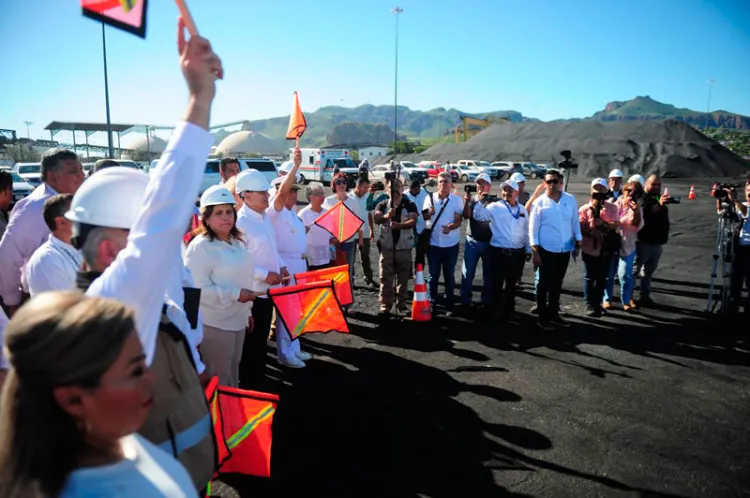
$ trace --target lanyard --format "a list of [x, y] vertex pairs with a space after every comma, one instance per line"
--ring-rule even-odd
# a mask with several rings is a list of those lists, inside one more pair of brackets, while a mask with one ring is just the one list
[[515, 220], [519, 219], [521, 214], [520, 209], [520, 205], [517, 206], [517, 208], [516, 213], [513, 213], [512, 209], [508, 204], [507, 202], [503, 200], [502, 202], [506, 207], [508, 211]]

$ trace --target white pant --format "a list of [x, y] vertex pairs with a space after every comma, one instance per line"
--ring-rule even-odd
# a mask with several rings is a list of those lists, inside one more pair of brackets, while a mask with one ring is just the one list
[[[300, 352], [300, 347], [299, 340], [292, 341], [286, 328], [283, 322], [277, 312], [276, 325], [276, 335], [277, 355], [279, 359], [288, 360], [296, 357], [296, 354]], [[281, 254], [285, 259], [287, 271], [292, 275], [307, 271], [307, 266], [306, 261], [297, 256], [297, 258], [293, 258], [288, 255]], [[296, 281], [293, 279], [289, 281], [289, 285], [294, 285]]]

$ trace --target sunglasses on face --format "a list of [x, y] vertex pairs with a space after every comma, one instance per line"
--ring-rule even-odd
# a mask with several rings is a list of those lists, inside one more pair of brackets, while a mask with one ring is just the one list
[[548, 184], [557, 184], [559, 183], [559, 179], [548, 179], [550, 180], [545, 180], [545, 183]]
[[344, 180], [339, 180], [334, 183], [337, 185], [346, 185], [346, 181]]

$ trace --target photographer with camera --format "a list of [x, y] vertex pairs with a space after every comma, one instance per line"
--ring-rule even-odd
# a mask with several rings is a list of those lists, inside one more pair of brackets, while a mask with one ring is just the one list
[[661, 195], [661, 178], [656, 174], [651, 174], [646, 179], [644, 188], [645, 192], [641, 202], [644, 225], [638, 234], [637, 259], [636, 273], [640, 276], [640, 297], [638, 301], [638, 306], [649, 306], [654, 304], [651, 295], [651, 282], [654, 274], [657, 269], [664, 246], [668, 240], [670, 224], [668, 206], [672, 198], [668, 195]]
[[396, 282], [395, 291], [396, 309], [401, 313], [405, 313], [408, 309], [408, 282], [412, 272], [412, 249], [414, 245], [414, 229], [418, 215], [416, 205], [403, 195], [403, 185], [400, 177], [390, 174], [386, 179], [386, 187], [390, 198], [383, 201], [376, 207], [374, 214], [374, 221], [380, 228], [377, 244], [380, 254], [380, 293], [379, 298], [381, 314], [389, 314], [394, 302], [394, 277]]
[[717, 199], [717, 211], [721, 212], [727, 210], [733, 213], [737, 220], [741, 223], [735, 241], [734, 257], [732, 267], [730, 282], [729, 312], [736, 314], [742, 304], [745, 316], [750, 315], [750, 296], [744, 300], [744, 306], [742, 302], [743, 285], [750, 289], [750, 225], [747, 221], [750, 202], [750, 176], [748, 176], [744, 185], [746, 203], [739, 200], [736, 186], [719, 185], [719, 190], [724, 191], [723, 195], [714, 190], [714, 195]]
[[483, 285], [481, 293], [481, 303], [489, 309], [491, 305], [491, 293], [492, 275], [489, 249], [491, 234], [489, 220], [483, 221], [478, 220], [473, 216], [475, 206], [482, 202], [483, 198], [487, 199], [491, 189], [491, 178], [485, 173], [480, 173], [476, 179], [476, 185], [465, 185], [463, 218], [469, 220], [464, 247], [464, 258], [462, 266], [462, 276], [460, 293], [462, 308], [467, 310], [471, 307], [474, 276], [480, 259], [482, 260], [483, 270]]
[[[425, 200], [430, 193], [422, 186], [422, 180], [415, 178], [410, 181], [409, 190], [403, 194], [418, 207], [420, 207], [424, 205]], [[418, 216], [415, 229], [416, 241], [426, 226], [426, 223], [422, 212], [418, 210]], [[416, 252], [414, 260], [415, 265], [419, 264], [424, 265], [425, 263], [425, 253], [422, 249], [421, 245], [417, 243], [416, 246]]]
[[[489, 222], [491, 234], [489, 253], [491, 261], [493, 289], [492, 294], [496, 312], [499, 312], [499, 317], [504, 320], [516, 320], [515, 307], [516, 285], [525, 261], [531, 259], [531, 249], [529, 243], [529, 218], [525, 207], [518, 201], [519, 187], [515, 181], [509, 180], [501, 184], [502, 200], [498, 201], [487, 193], [483, 195], [480, 202], [474, 203], [473, 220]], [[485, 287], [489, 280], [485, 276]]]
[[602, 313], [602, 305], [605, 286], [615, 252], [619, 250], [620, 237], [617, 231], [617, 209], [614, 204], [606, 200], [609, 192], [608, 182], [602, 178], [596, 178], [591, 183], [591, 200], [579, 208], [578, 213], [583, 238], [581, 243], [582, 257], [584, 268], [584, 281], [583, 292], [586, 305], [585, 314], [590, 317], [600, 317]]

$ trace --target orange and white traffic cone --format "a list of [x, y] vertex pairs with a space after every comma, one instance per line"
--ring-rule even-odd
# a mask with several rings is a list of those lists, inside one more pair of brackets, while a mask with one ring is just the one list
[[418, 264], [416, 268], [416, 272], [414, 292], [414, 299], [412, 309], [411, 320], [422, 322], [430, 321], [432, 317], [431, 311], [431, 307], [428, 296], [427, 288], [424, 277], [423, 269], [423, 265]]
[[695, 200], [696, 196], [694, 188], [694, 185], [691, 185], [688, 197], [688, 200]]

